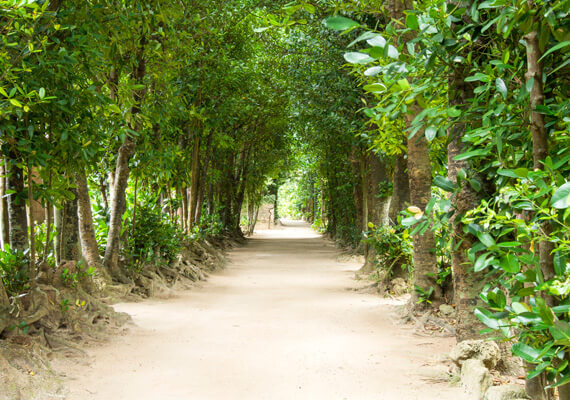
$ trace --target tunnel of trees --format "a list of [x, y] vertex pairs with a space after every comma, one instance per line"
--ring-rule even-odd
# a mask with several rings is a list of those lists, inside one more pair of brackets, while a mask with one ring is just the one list
[[[527, 391], [533, 399], [550, 399], [555, 385], [563, 398], [570, 375], [568, 351], [570, 347], [570, 180], [570, 2], [566, 0], [417, 0], [222, 1], [128, 0], [0, 0], [0, 137], [3, 161], [0, 167], [0, 340], [18, 331], [34, 332], [72, 327], [40, 322], [53, 318], [53, 287], [67, 286], [79, 293], [76, 309], [95, 307], [102, 283], [137, 286], [144, 271], [174, 262], [182, 251], [196, 245], [204, 251], [219, 238], [239, 240], [252, 231], [262, 202], [280, 203], [280, 193], [287, 195], [288, 213], [302, 217], [335, 240], [366, 255], [360, 274], [374, 274], [388, 283], [395, 276], [411, 277], [415, 307], [453, 304], [457, 311], [457, 341], [491, 336], [513, 342], [512, 350], [528, 367]], [[64, 314], [70, 305], [61, 303], [55, 308]]]

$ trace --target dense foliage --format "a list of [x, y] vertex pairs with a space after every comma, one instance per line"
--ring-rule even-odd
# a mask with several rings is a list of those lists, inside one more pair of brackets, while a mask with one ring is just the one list
[[424, 304], [453, 303], [457, 310], [457, 336], [460, 341], [494, 333], [513, 343], [513, 352], [529, 363], [528, 390], [533, 400], [553, 396], [544, 386], [562, 386], [570, 381], [568, 354], [570, 343], [570, 134], [570, 3], [566, 0], [414, 1], [334, 1], [266, 2], [253, 0], [188, 2], [119, 0], [35, 1], [0, 0], [0, 122], [2, 162], [0, 315], [7, 312], [11, 299], [33, 288], [41, 265], [56, 268], [67, 260], [84, 260], [90, 267], [108, 271], [117, 281], [127, 281], [146, 264], [173, 260], [185, 242], [213, 235], [241, 235], [242, 225], [250, 234], [262, 202], [280, 203], [278, 214], [307, 218], [317, 228], [366, 254], [362, 273], [383, 271], [387, 280], [402, 269], [412, 273], [416, 300]]

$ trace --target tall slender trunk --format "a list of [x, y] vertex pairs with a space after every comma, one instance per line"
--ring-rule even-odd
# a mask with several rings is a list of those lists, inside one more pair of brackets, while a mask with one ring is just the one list
[[84, 258], [90, 267], [95, 267], [101, 265], [101, 258], [99, 253], [98, 244], [96, 239], [93, 221], [91, 204], [87, 179], [84, 167], [81, 167], [75, 174], [77, 189], [78, 206], [79, 228], [82, 252]]
[[126, 210], [126, 189], [128, 185], [128, 179], [130, 171], [129, 165], [129, 161], [135, 150], [135, 144], [130, 138], [126, 138], [125, 143], [120, 147], [116, 167], [115, 177], [114, 179], [115, 183], [111, 190], [111, 200], [110, 204], [111, 212], [107, 242], [104, 259], [104, 264], [112, 275], [119, 278], [122, 274], [119, 268], [118, 260], [120, 249], [120, 236], [122, 225], [122, 217]]
[[404, 153], [396, 156], [393, 179], [393, 190], [389, 213], [389, 218], [394, 224], [397, 222], [397, 218], [400, 212], [405, 209], [405, 204], [410, 202], [410, 195], [409, 178], [407, 170], [407, 160]]
[[0, 164], [0, 239], [1, 249], [4, 250], [6, 244], [9, 244], [9, 228], [8, 205], [7, 200], [5, 196], [6, 194], [6, 171], [4, 159], [0, 159], [3, 161]]
[[54, 237], [54, 244], [56, 265], [60, 265], [62, 258], [62, 242], [61, 237], [62, 239], [63, 221], [63, 209], [61, 208], [54, 207], [54, 222], [56, 230], [56, 233]]
[[[44, 247], [44, 251], [42, 255], [42, 261], [46, 261], [49, 253], [53, 245], [53, 240], [51, 236], [52, 232], [53, 216], [53, 205], [46, 200], [45, 207], [46, 231], [46, 235]], [[51, 187], [51, 176], [50, 178], [48, 186]]]
[[[456, 338], [458, 342], [465, 340], [480, 338], [479, 331], [485, 327], [474, 314], [474, 308], [485, 306], [480, 296], [486, 282], [484, 272], [475, 273], [472, 269], [472, 264], [468, 257], [468, 253], [478, 241], [476, 237], [468, 233], [464, 233], [465, 227], [462, 221], [463, 216], [470, 210], [478, 206], [481, 200], [481, 195], [475, 191], [469, 183], [464, 181], [461, 185], [459, 192], [452, 198], [455, 213], [450, 223], [455, 250], [452, 255], [452, 267], [454, 282], [455, 303], [457, 314]], [[464, 115], [464, 119], [455, 123], [449, 133], [448, 150], [448, 179], [457, 184], [457, 174], [462, 168], [470, 178], [476, 178], [476, 173], [468, 160], [454, 160], [457, 156], [464, 152], [465, 146], [462, 139], [471, 127], [468, 122], [478, 119], [472, 115]], [[455, 107], [465, 113], [469, 110], [471, 100], [474, 96], [474, 85], [470, 82], [466, 82], [471, 66], [466, 64], [455, 63], [449, 79], [448, 87], [449, 107]], [[466, 54], [470, 49], [465, 49]]]
[[199, 158], [200, 154], [200, 137], [197, 131], [194, 138], [192, 158], [191, 177], [191, 184], [189, 216], [188, 221], [189, 227], [191, 231], [195, 224], [196, 211], [198, 200], [198, 194], [200, 182], [200, 162]]
[[207, 175], [210, 165], [212, 142], [213, 136], [213, 132], [211, 132], [208, 137], [206, 144], [205, 159], [201, 168], [200, 181], [195, 219], [196, 223], [200, 224], [201, 219], [202, 215], [202, 211], [204, 207], [204, 200], [206, 188]]
[[[119, 257], [122, 222], [122, 217], [126, 210], [126, 191], [130, 174], [129, 161], [134, 154], [136, 149], [136, 142], [132, 137], [127, 136], [124, 142], [119, 148], [114, 177], [114, 183], [111, 190], [111, 215], [104, 259], [104, 265], [114, 277], [124, 280], [123, 274], [119, 267], [118, 261]], [[136, 62], [133, 67], [132, 75], [135, 82], [144, 88], [133, 91], [133, 96], [134, 104], [131, 108], [130, 112], [135, 122], [132, 124], [131, 129], [140, 132], [141, 126], [136, 117], [141, 111], [142, 101], [146, 93], [143, 82], [146, 72], [146, 61], [145, 57], [146, 41], [146, 34], [142, 34], [140, 38], [139, 45], [136, 54]], [[117, 72], [114, 68], [111, 73], [111, 90], [112, 98], [116, 100], [117, 92], [117, 86], [119, 81]]]
[[181, 211], [182, 213], [181, 218], [181, 222], [182, 230], [187, 233], [189, 233], [188, 224], [188, 209], [187, 211], [188, 205], [188, 192], [186, 187], [182, 186], [181, 186], [180, 190], [181, 202]]
[[[424, 211], [432, 196], [431, 192], [432, 172], [428, 142], [427, 142], [423, 130], [407, 140], [408, 154], [408, 167], [410, 194], [410, 203]], [[441, 287], [436, 283], [437, 269], [437, 263], [435, 251], [435, 239], [433, 231], [430, 228], [423, 234], [417, 234], [413, 236], [414, 285], [417, 287], [426, 291], [433, 287], [432, 301], [441, 301], [442, 292]], [[414, 110], [413, 115], [408, 115], [408, 124], [412, 123], [411, 122], [420, 111], [419, 106], [411, 106]]]
[[36, 257], [35, 234], [34, 207], [33, 186], [33, 176], [32, 167], [29, 159], [27, 165], [28, 185], [27, 189], [28, 197], [28, 204], [29, 210], [28, 214], [29, 220], [28, 224], [29, 228], [29, 241], [30, 245], [29, 258], [29, 279], [31, 287], [34, 288], [36, 287]]
[[[369, 229], [368, 225], [369, 223], [369, 187], [367, 177], [367, 157], [363, 156], [360, 162], [360, 174], [362, 190], [362, 224], [361, 228], [362, 232], [367, 232]], [[373, 265], [370, 264], [370, 260], [369, 256], [370, 248], [368, 241], [364, 241], [364, 252], [365, 262], [364, 266], [360, 270], [361, 273], [368, 273], [372, 272]]]
[[63, 227], [61, 233], [61, 247], [62, 245], [61, 255], [62, 261], [67, 260], [71, 260], [76, 261], [80, 259], [81, 255], [81, 247], [79, 235], [78, 203], [77, 189], [71, 188], [68, 190], [74, 195], [74, 199], [65, 202], [63, 208]]
[[[430, 157], [429, 145], [422, 130], [407, 140], [408, 158], [408, 172], [411, 204], [424, 211], [431, 197], [432, 171]], [[437, 302], [441, 300], [442, 294], [441, 287], [436, 283], [437, 269], [437, 264], [435, 252], [435, 242], [434, 233], [429, 229], [423, 234], [414, 234], [413, 241], [414, 285], [419, 288], [426, 291], [433, 287], [432, 300]], [[391, 4], [392, 19], [404, 22], [405, 18], [404, 10], [413, 10], [413, 4], [412, 0], [393, 0]], [[408, 127], [421, 110], [416, 102], [410, 108], [411, 113], [406, 116]], [[406, 41], [413, 39], [412, 33], [406, 33], [401, 40]], [[407, 49], [404, 45], [404, 51], [407, 55]]]
[[6, 161], [6, 190], [11, 193], [7, 196], [9, 225], [9, 243], [12, 251], [16, 251], [25, 252], [29, 247], [28, 236], [27, 232], [28, 228], [26, 210], [26, 193], [24, 187], [24, 172], [21, 166], [18, 165], [14, 152], [10, 152], [9, 157]]
[[[533, 84], [530, 94], [530, 104], [531, 108], [530, 119], [530, 130], [532, 134], [533, 148], [533, 168], [541, 170], [545, 168], [542, 162], [548, 155], [548, 138], [544, 114], [537, 111], [537, 107], [543, 105], [545, 99], [543, 85], [543, 67], [540, 61], [542, 54], [539, 44], [539, 34], [536, 30], [525, 35], [527, 59], [527, 71], [525, 75], [527, 82], [532, 80]], [[545, 281], [553, 279], [555, 275], [553, 251], [555, 246], [549, 239], [553, 232], [553, 226], [547, 221], [542, 224], [541, 228], [546, 239], [539, 242], [538, 249], [541, 270]], [[554, 398], [553, 390], [545, 389], [546, 381], [544, 373], [532, 379], [526, 381], [526, 387], [527, 393], [532, 400], [549, 400]], [[570, 399], [570, 384], [559, 387], [560, 399]], [[544, 297], [548, 305], [553, 306], [557, 305], [554, 297], [548, 295]], [[529, 8], [534, 9], [534, 1], [529, 1]], [[527, 365], [528, 370], [532, 370], [534, 366]]]

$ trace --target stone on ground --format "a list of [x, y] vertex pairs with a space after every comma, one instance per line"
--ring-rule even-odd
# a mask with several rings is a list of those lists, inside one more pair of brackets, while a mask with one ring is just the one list
[[467, 340], [457, 344], [452, 350], [449, 357], [459, 366], [461, 367], [466, 360], [473, 359], [479, 360], [483, 362], [486, 368], [491, 369], [495, 367], [500, 358], [500, 350], [498, 346], [495, 342], [482, 340]]
[[486, 392], [492, 385], [492, 379], [489, 371], [481, 360], [473, 359], [469, 359], [463, 363], [461, 371], [461, 383], [470, 400], [482, 400], [484, 397]]
[[512, 384], [508, 385], [496, 386], [489, 388], [485, 395], [484, 400], [522, 400], [527, 399], [525, 388], [522, 386]]

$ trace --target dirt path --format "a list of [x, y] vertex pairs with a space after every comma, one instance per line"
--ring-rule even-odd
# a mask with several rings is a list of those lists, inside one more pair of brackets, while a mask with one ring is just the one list
[[377, 296], [360, 294], [346, 289], [355, 284], [351, 279], [358, 264], [336, 262], [337, 251], [331, 244], [313, 233], [306, 226], [298, 224], [285, 229], [261, 232], [245, 247], [232, 251], [226, 271], [210, 278], [201, 288], [183, 293], [175, 299], [116, 305], [118, 309], [132, 314], [136, 325], [127, 335], [115, 339], [109, 344], [88, 350], [93, 361], [87, 366], [75, 366], [68, 370], [70, 393], [67, 400], [92, 400], [281, 399], [377, 399], [396, 400], [419, 399], [457, 400], [462, 398], [461, 390], [432, 379], [437, 373], [434, 360], [453, 345], [451, 339], [422, 338], [412, 335], [411, 331], [391, 324], [387, 302]]

